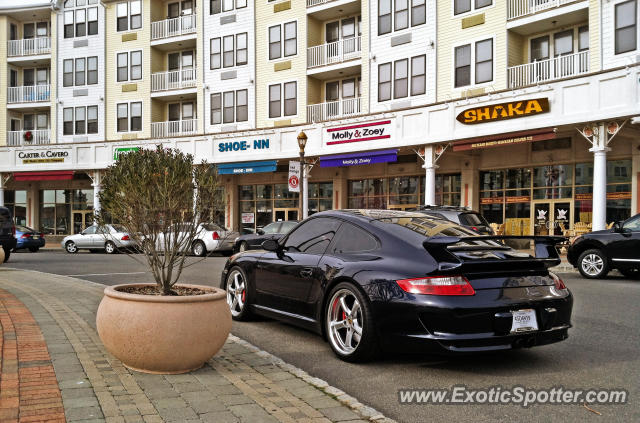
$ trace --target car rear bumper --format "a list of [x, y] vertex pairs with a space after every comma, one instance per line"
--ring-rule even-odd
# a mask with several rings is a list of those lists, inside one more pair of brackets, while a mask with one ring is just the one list
[[[374, 311], [382, 345], [390, 346], [393, 351], [443, 353], [465, 353], [501, 350], [549, 344], [567, 339], [570, 326], [573, 299], [569, 291], [558, 291], [552, 286], [478, 290], [474, 296], [460, 297], [446, 297], [422, 295], [409, 295], [404, 299], [385, 304], [374, 303]], [[534, 309], [538, 328], [534, 331], [512, 333], [512, 310]], [[532, 293], [540, 298], [531, 298]]]
[[31, 248], [35, 247], [36, 248], [40, 248], [44, 247], [46, 242], [44, 238], [40, 238], [36, 240], [34, 239], [28, 239], [20, 241], [20, 240], [17, 241], [15, 249], [20, 249]]

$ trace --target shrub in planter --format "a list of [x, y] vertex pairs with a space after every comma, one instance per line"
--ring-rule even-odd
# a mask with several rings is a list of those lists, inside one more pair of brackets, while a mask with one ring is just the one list
[[100, 200], [104, 213], [97, 217], [102, 224], [108, 219], [123, 225], [131, 238], [143, 252], [142, 256], [155, 280], [155, 284], [125, 284], [107, 288], [96, 317], [98, 332], [106, 348], [129, 368], [152, 373], [180, 373], [196, 369], [217, 352], [225, 342], [231, 327], [231, 318], [223, 290], [206, 286], [178, 284], [187, 255], [198, 233], [200, 222], [212, 220], [225, 208], [216, 168], [204, 163], [194, 165], [192, 156], [179, 151], [158, 146], [155, 150], [143, 149], [119, 156], [118, 161], [106, 170], [101, 182]]

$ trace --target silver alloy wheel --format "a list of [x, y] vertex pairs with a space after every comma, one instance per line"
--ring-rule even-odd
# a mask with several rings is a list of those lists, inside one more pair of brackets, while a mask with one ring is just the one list
[[115, 252], [115, 245], [113, 242], [109, 241], [105, 244], [105, 250], [107, 254], [111, 254]]
[[196, 242], [193, 247], [193, 252], [196, 256], [200, 257], [203, 255], [205, 248], [202, 242]]
[[357, 348], [362, 337], [363, 329], [363, 321], [362, 308], [357, 298], [351, 290], [347, 289], [341, 289], [334, 294], [329, 303], [327, 314], [327, 324], [329, 339], [335, 349], [344, 355], [348, 355], [354, 352]]
[[77, 248], [76, 244], [72, 241], [70, 241], [65, 244], [66, 251], [69, 253], [75, 253], [77, 252]]
[[595, 254], [587, 254], [581, 262], [581, 267], [584, 272], [590, 276], [595, 276], [599, 275], [602, 271], [604, 267], [604, 261], [599, 255]]
[[241, 242], [240, 246], [239, 247], [239, 251], [242, 252], [246, 251], [247, 249], [247, 243], [245, 242]]
[[233, 316], [237, 316], [241, 314], [245, 305], [246, 295], [246, 284], [242, 273], [238, 269], [234, 269], [229, 275], [226, 289], [227, 293], [227, 302], [230, 308], [230, 310]]

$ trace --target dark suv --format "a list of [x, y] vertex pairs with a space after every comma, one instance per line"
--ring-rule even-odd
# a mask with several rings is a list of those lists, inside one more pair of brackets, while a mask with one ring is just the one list
[[638, 278], [640, 274], [640, 213], [624, 221], [615, 223], [611, 229], [592, 232], [577, 237], [568, 250], [567, 259], [584, 277], [593, 279], [605, 277], [610, 270], [617, 269], [625, 276], [631, 278]]
[[420, 206], [416, 208], [408, 211], [417, 211], [436, 217], [445, 219], [484, 235], [494, 235], [494, 231], [484, 217], [479, 213], [465, 207], [447, 206]]
[[4, 207], [0, 207], [0, 245], [3, 249], [5, 254], [4, 262], [7, 262], [10, 256], [11, 251], [16, 247], [15, 229], [10, 210]]

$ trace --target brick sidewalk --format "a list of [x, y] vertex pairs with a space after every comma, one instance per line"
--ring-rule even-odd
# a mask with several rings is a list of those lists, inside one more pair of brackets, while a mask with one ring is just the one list
[[363, 405], [354, 398], [232, 335], [221, 351], [201, 369], [185, 375], [151, 375], [130, 371], [104, 349], [95, 329], [95, 313], [102, 296], [103, 286], [86, 281], [43, 273], [2, 268], [0, 274], [0, 422], [80, 421], [85, 422], [160, 422], [167, 421], [190, 422], [284, 423], [337, 422], [361, 423], [367, 421], [392, 422], [373, 409]]

